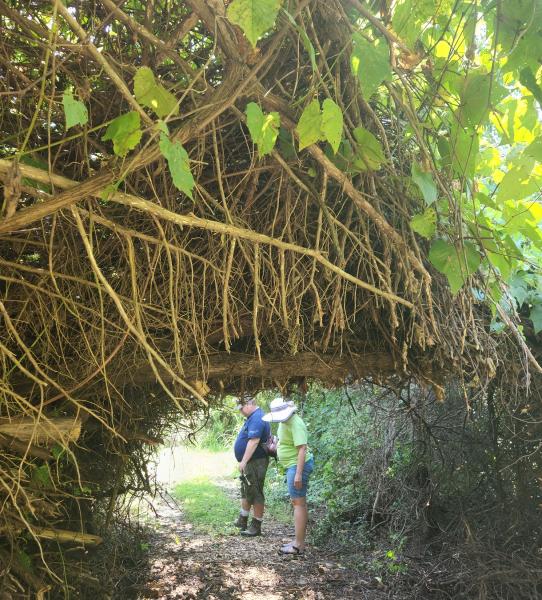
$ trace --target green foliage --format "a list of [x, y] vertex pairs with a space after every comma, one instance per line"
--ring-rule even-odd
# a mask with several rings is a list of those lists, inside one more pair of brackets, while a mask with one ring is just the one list
[[434, 203], [437, 199], [437, 189], [431, 173], [422, 170], [414, 161], [412, 164], [412, 179], [420, 189], [425, 201], [428, 206]]
[[113, 149], [115, 154], [122, 157], [126, 155], [129, 151], [136, 147], [140, 141], [142, 136], [142, 132], [140, 128], [140, 115], [136, 111], [132, 111], [116, 118], [109, 124], [102, 138], [103, 141], [113, 140]]
[[171, 142], [167, 135], [161, 134], [159, 147], [163, 155], [167, 160], [169, 169], [175, 186], [193, 200], [192, 190], [195, 186], [195, 182], [190, 169], [189, 158], [187, 152], [179, 141]]
[[434, 241], [431, 247], [429, 255], [429, 259], [436, 268], [447, 277], [451, 290], [454, 295], [459, 291], [469, 276], [473, 274], [479, 266], [481, 259], [480, 255], [475, 246], [471, 242], [466, 242], [459, 248], [444, 239], [439, 239]]
[[88, 121], [88, 112], [86, 107], [83, 102], [76, 100], [73, 96], [73, 91], [71, 88], [67, 88], [64, 92], [62, 100], [63, 104], [66, 122], [66, 130], [76, 125], [85, 125]]
[[304, 110], [297, 125], [296, 130], [299, 136], [299, 151], [319, 141], [322, 136], [321, 126], [322, 118], [319, 101], [315, 99], [310, 102]]
[[233, 0], [228, 7], [227, 16], [230, 21], [239, 25], [254, 48], [258, 40], [263, 34], [274, 26], [276, 18], [282, 2], [281, 0]]
[[155, 76], [149, 67], [140, 67], [137, 71], [134, 80], [134, 93], [138, 102], [144, 106], [152, 109], [158, 117], [162, 118], [168, 115], [176, 115], [179, 111], [175, 96], [165, 89], [163, 85], [156, 82]]
[[341, 109], [333, 100], [327, 98], [323, 101], [322, 110], [322, 119], [321, 123], [322, 137], [328, 141], [332, 148], [334, 153], [336, 153], [339, 147], [341, 141], [343, 129], [343, 115]]
[[276, 112], [264, 114], [259, 105], [251, 101], [246, 108], [247, 124], [252, 140], [258, 147], [258, 154], [260, 158], [272, 151], [275, 145], [278, 136], [280, 125], [280, 115]]
[[350, 64], [353, 75], [358, 79], [361, 91], [367, 100], [372, 96], [383, 82], [391, 79], [392, 72], [389, 57], [389, 48], [386, 42], [382, 40], [377, 44], [369, 42], [359, 34], [353, 34], [352, 39], [353, 49], [351, 55]]
[[205, 419], [205, 426], [200, 437], [198, 435], [198, 446], [215, 452], [227, 450], [232, 451], [235, 439], [244, 419], [239, 411], [235, 407], [237, 400], [233, 397], [227, 397], [224, 401], [223, 407], [211, 409]]
[[422, 214], [413, 216], [411, 220], [411, 226], [413, 230], [423, 237], [429, 239], [434, 236], [436, 229], [436, 211], [432, 208], [427, 208]]
[[343, 123], [343, 117], [342, 112], [338, 105], [332, 100], [328, 98], [323, 102], [322, 111], [319, 102], [316, 98], [310, 102], [303, 111], [296, 129], [299, 136], [299, 150], [318, 142], [327, 140], [336, 154], [342, 137]]

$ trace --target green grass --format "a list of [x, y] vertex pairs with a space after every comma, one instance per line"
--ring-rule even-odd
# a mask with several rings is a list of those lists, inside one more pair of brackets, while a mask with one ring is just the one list
[[182, 503], [183, 509], [187, 520], [195, 526], [198, 530], [215, 535], [230, 535], [239, 531], [232, 525], [237, 517], [239, 508], [217, 485], [211, 482], [208, 478], [203, 477], [177, 484], [173, 490], [173, 496]]

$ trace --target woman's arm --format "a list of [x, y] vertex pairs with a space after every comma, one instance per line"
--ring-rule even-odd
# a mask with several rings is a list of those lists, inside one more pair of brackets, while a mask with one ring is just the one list
[[307, 446], [308, 445], [304, 444], [297, 447], [298, 453], [296, 471], [294, 479], [294, 487], [301, 490], [302, 484], [302, 477], [305, 461]]

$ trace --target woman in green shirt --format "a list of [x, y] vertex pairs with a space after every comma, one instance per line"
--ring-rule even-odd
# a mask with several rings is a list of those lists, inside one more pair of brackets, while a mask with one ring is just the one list
[[285, 467], [289, 493], [294, 509], [295, 540], [279, 549], [281, 554], [303, 554], [305, 546], [305, 539], [308, 516], [306, 497], [309, 477], [314, 467], [314, 462], [312, 454], [308, 448], [308, 439], [307, 428], [300, 416], [296, 414], [296, 408], [293, 402], [285, 400], [279, 397], [273, 400], [270, 405], [270, 413], [264, 416], [262, 420], [279, 423], [278, 432], [279, 443], [277, 451], [279, 461]]

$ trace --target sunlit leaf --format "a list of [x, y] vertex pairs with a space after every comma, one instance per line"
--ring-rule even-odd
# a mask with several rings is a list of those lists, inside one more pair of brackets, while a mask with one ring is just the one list
[[170, 114], [178, 114], [178, 110], [177, 101], [174, 95], [167, 91], [163, 85], [157, 82], [153, 73], [149, 67], [140, 67], [137, 71], [134, 80], [134, 93], [138, 102], [142, 105], [152, 109], [158, 117], [162, 118]]
[[538, 162], [542, 162], [542, 136], [536, 139], [524, 150], [523, 155], [526, 157], [534, 159]]
[[276, 112], [272, 112], [268, 114], [264, 114], [259, 105], [253, 102], [247, 105], [246, 111], [247, 119], [247, 124], [252, 140], [258, 147], [258, 153], [260, 158], [269, 153], [273, 150], [279, 132], [280, 124], [280, 115]]
[[368, 100], [376, 91], [381, 84], [385, 81], [391, 79], [392, 73], [389, 56], [389, 48], [386, 42], [382, 41], [378, 44], [369, 42], [359, 34], [354, 34], [352, 38], [353, 42], [353, 49], [350, 61], [352, 73], [358, 79], [361, 91], [364, 97]]
[[539, 183], [531, 176], [535, 162], [534, 159], [526, 157], [514, 161], [514, 165], [505, 175], [499, 185], [497, 193], [497, 202], [501, 204], [509, 199], [520, 200], [538, 191], [539, 189]]
[[114, 153], [119, 156], [124, 156], [140, 142], [142, 136], [142, 132], [140, 128], [140, 114], [134, 111], [116, 117], [109, 125], [102, 139], [104, 141], [113, 140], [113, 145]]
[[333, 149], [334, 153], [336, 153], [339, 147], [341, 141], [343, 128], [343, 115], [341, 109], [333, 100], [326, 98], [323, 103], [322, 110], [322, 117], [321, 128], [323, 135], [330, 144]]
[[299, 136], [299, 151], [319, 141], [322, 136], [322, 116], [319, 101], [315, 99], [309, 103], [303, 112], [296, 128], [296, 130]]
[[243, 31], [254, 48], [258, 40], [263, 34], [274, 26], [277, 15], [282, 2], [281, 0], [233, 0], [230, 4], [227, 11], [227, 16], [229, 20], [239, 26]]
[[86, 107], [83, 102], [76, 100], [73, 96], [73, 92], [71, 88], [67, 88], [64, 92], [62, 100], [63, 104], [66, 122], [66, 130], [76, 125], [85, 125], [88, 121], [88, 112]]
[[436, 229], [436, 214], [434, 208], [427, 208], [423, 213], [412, 217], [410, 225], [414, 231], [426, 239], [430, 239], [434, 236]]

